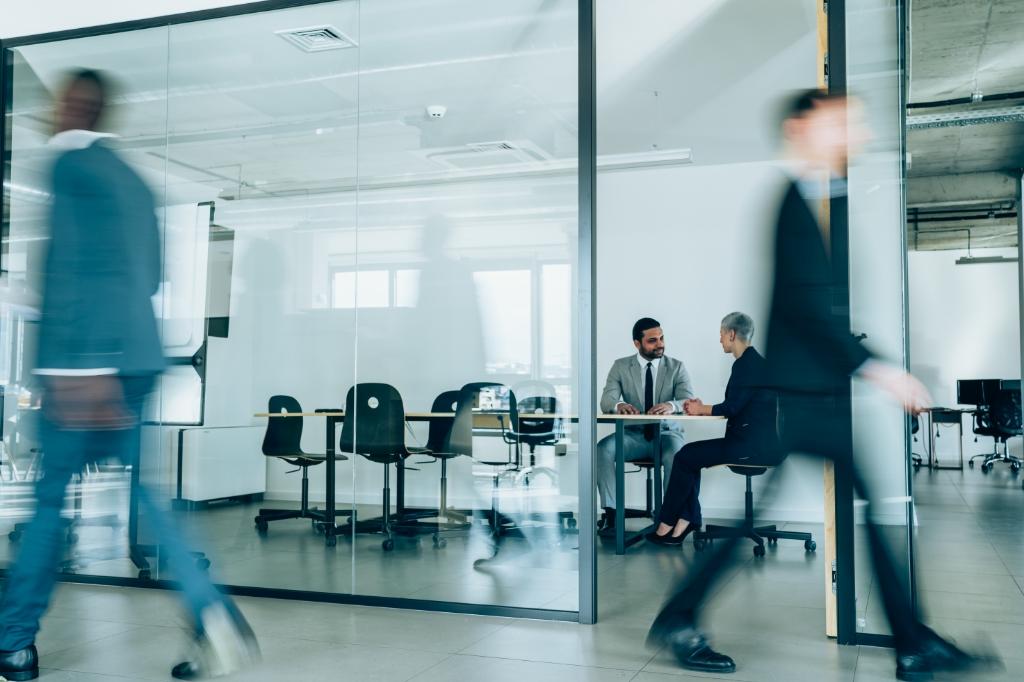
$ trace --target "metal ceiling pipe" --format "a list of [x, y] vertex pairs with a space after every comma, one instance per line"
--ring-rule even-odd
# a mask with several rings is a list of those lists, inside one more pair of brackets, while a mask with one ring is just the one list
[[973, 104], [981, 102], [1006, 101], [1007, 100], [1024, 99], [1024, 91], [1013, 91], [1015, 92], [999, 93], [987, 95], [974, 95], [969, 97], [965, 97], [942, 100], [908, 103], [906, 108], [909, 110]]

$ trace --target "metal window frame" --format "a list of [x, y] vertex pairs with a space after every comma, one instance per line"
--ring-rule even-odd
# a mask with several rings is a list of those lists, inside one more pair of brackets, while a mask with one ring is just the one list
[[[229, 593], [249, 596], [351, 604], [506, 617], [594, 623], [597, 617], [596, 496], [596, 483], [591, 455], [596, 437], [595, 406], [596, 377], [593, 362], [596, 355], [595, 293], [596, 287], [594, 225], [596, 210], [596, 69], [594, 0], [578, 0], [578, 196], [579, 202], [577, 283], [580, 302], [576, 317], [579, 378], [579, 528], [590, 530], [579, 534], [579, 611], [507, 606], [242, 586], [221, 585]], [[0, 212], [0, 237], [5, 245], [9, 236], [10, 171], [13, 68], [11, 48], [235, 17], [262, 12], [331, 3], [338, 0], [264, 0], [237, 5], [9, 38], [0, 40], [0, 112], [4, 113], [0, 128]], [[175, 587], [170, 581], [68, 574], [59, 575], [64, 582], [167, 589]], [[0, 248], [0, 272], [4, 272], [5, 250]]]

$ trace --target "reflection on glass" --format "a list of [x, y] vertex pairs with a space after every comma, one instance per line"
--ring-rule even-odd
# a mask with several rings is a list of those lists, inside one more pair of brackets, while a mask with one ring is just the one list
[[[124, 152], [156, 190], [164, 245], [164, 278], [154, 302], [170, 367], [159, 384], [145, 427], [141, 475], [166, 490], [181, 522], [207, 546], [211, 572], [220, 582], [236, 585], [536, 607], [576, 609], [575, 426], [565, 419], [528, 444], [506, 396], [469, 406], [474, 428], [462, 453], [444, 459], [430, 432], [454, 414], [458, 401], [438, 399], [472, 382], [546, 381], [559, 402], [544, 408], [569, 413], [575, 388], [576, 131], [576, 3], [560, 0], [520, 12], [501, 4], [396, 2], [337, 2], [17, 48], [12, 114], [11, 229], [6, 247], [0, 368], [4, 391], [3, 461], [24, 474], [38, 465], [31, 425], [35, 402], [27, 359], [34, 341], [32, 312], [44, 234], [47, 121], [52, 74], [82, 62], [108, 69], [124, 82], [124, 94], [114, 107]], [[435, 448], [389, 468], [391, 510], [405, 525], [392, 552], [382, 550], [380, 534], [349, 524], [348, 511], [367, 521], [382, 513], [382, 466], [357, 454], [334, 464], [336, 528], [326, 529], [328, 449], [337, 451], [343, 421], [361, 438], [359, 411], [329, 419], [315, 410], [341, 410], [350, 387], [367, 382], [392, 385], [404, 403], [406, 445]], [[165, 577], [144, 518], [130, 541], [126, 489], [82, 494], [82, 513], [117, 522], [86, 533], [73, 569], [100, 575], [137, 576], [143, 559], [152, 577]], [[292, 417], [307, 467], [263, 445], [271, 396], [293, 396], [306, 415]], [[468, 521], [482, 512], [486, 518], [475, 527], [504, 548], [486, 573], [475, 570]], [[288, 32], [322, 24], [336, 27], [352, 40], [307, 51]], [[442, 522], [462, 527], [436, 553], [408, 540], [433, 536]], [[12, 530], [24, 508], [16, 495], [3, 497], [4, 530]], [[92, 472], [89, 482], [125, 481], [129, 470]], [[503, 517], [490, 513], [495, 470]], [[288, 519], [259, 510], [299, 509], [305, 499], [308, 509]], [[444, 103], [446, 117], [431, 118], [424, 107]]]

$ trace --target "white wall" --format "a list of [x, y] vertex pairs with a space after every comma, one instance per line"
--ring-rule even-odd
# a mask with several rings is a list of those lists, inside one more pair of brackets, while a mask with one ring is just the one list
[[[649, 315], [661, 321], [666, 335], [666, 352], [687, 364], [696, 393], [708, 403], [722, 400], [733, 358], [724, 354], [717, 339], [721, 318], [735, 309], [752, 315], [759, 330], [755, 335], [755, 347], [763, 343], [770, 285], [772, 223], [783, 175], [770, 164], [754, 163], [703, 167], [697, 166], [608, 173], [599, 178], [597, 235], [599, 276], [597, 313], [599, 382], [614, 359], [634, 352], [630, 335], [634, 320]], [[823, 480], [821, 464], [793, 459], [788, 462], [773, 506], [762, 511], [765, 518], [800, 521], [820, 521], [823, 517]], [[725, 469], [713, 469], [704, 474], [700, 496], [707, 517], [741, 517], [743, 506], [743, 479]], [[725, 429], [722, 424], [687, 425], [687, 441], [720, 437]], [[629, 476], [629, 498], [634, 505], [643, 502], [643, 476]]]
[[20, 2], [16, 0], [9, 0], [5, 5], [0, 23], [0, 38], [4, 39], [146, 18], [243, 4], [252, 0], [147, 0], [143, 2], [136, 0], [103, 0], [99, 2], [81, 2], [77, 0], [37, 0], [33, 2]]
[[[956, 383], [957, 379], [998, 378], [1019, 378], [1021, 374], [1020, 360], [1019, 291], [1017, 263], [956, 266], [955, 261], [967, 252], [956, 251], [913, 252], [909, 254], [910, 331], [911, 369], [929, 388], [936, 405], [956, 406]], [[965, 457], [991, 450], [991, 438], [981, 438], [975, 445], [970, 416], [963, 419]], [[955, 440], [941, 440], [952, 433], [943, 428], [937, 449], [944, 462], [956, 456]], [[972, 255], [1017, 257], [1016, 249], [974, 249]], [[1011, 450], [1020, 453], [1022, 444], [1018, 438], [1010, 442]], [[919, 453], [925, 452], [926, 443], [919, 443], [915, 449]]]

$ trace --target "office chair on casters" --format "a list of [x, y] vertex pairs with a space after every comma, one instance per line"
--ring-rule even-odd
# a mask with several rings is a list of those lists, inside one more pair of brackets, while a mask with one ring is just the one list
[[[302, 471], [300, 509], [281, 509], [261, 508], [254, 520], [258, 534], [265, 535], [268, 531], [270, 522], [286, 519], [310, 519], [313, 527], [318, 532], [322, 530], [321, 524], [325, 519], [325, 513], [309, 506], [309, 489], [308, 468], [326, 462], [326, 454], [305, 453], [300, 446], [303, 427], [303, 417], [269, 417], [262, 448], [263, 455], [285, 461]], [[268, 412], [272, 414], [283, 413], [302, 413], [302, 408], [295, 398], [285, 395], [273, 395], [268, 402]], [[353, 510], [337, 510], [336, 515], [353, 515]], [[335, 461], [347, 460], [346, 455], [334, 454]]]
[[974, 425], [973, 430], [976, 436], [988, 436], [994, 439], [994, 452], [972, 456], [969, 461], [969, 467], [974, 468], [974, 459], [983, 458], [981, 472], [988, 474], [996, 462], [1002, 462], [1010, 465], [1012, 473], [1018, 474], [1024, 463], [1021, 458], [1010, 454], [1007, 441], [1013, 437], [1022, 435], [1021, 395], [1018, 382], [1000, 382], [1005, 384], [1017, 383], [1017, 387], [1002, 387], [991, 396], [986, 396], [986, 404], [979, 404], [974, 414]]
[[[448, 486], [447, 471], [447, 463], [449, 459], [470, 454], [466, 452], [455, 452], [450, 443], [455, 417], [434, 417], [430, 420], [425, 454], [431, 458], [421, 463], [441, 461], [441, 470], [439, 503], [435, 521], [419, 522], [416, 526], [433, 530], [433, 544], [435, 548], [443, 548], [448, 544], [445, 535], [469, 533], [471, 511], [457, 510], [449, 507], [447, 501]], [[460, 390], [444, 391], [434, 399], [431, 410], [433, 414], [457, 413], [460, 396]]]
[[[526, 487], [530, 486], [531, 478], [546, 477], [553, 486], [558, 484], [558, 473], [550, 467], [537, 467], [536, 450], [538, 446], [555, 446], [562, 437], [563, 431], [561, 419], [557, 417], [559, 406], [554, 387], [543, 381], [530, 380], [518, 383], [512, 387], [509, 397], [509, 427], [503, 429], [503, 440], [515, 449], [515, 459], [518, 478]], [[524, 515], [524, 519], [546, 521], [555, 518], [570, 529], [575, 528], [577, 523], [572, 511], [560, 511], [552, 514], [535, 513]], [[524, 463], [522, 449], [524, 445], [528, 449], [529, 463]]]
[[702, 530], [694, 531], [694, 546], [697, 551], [702, 551], [711, 540], [734, 537], [745, 537], [754, 541], [753, 553], [755, 557], [762, 557], [766, 555], [765, 542], [776, 544], [779, 539], [803, 540], [805, 551], [812, 552], [816, 551], [816, 544], [811, 533], [788, 531], [779, 531], [775, 525], [755, 527], [753, 509], [752, 478], [764, 474], [769, 467], [765, 466], [727, 465], [730, 470], [746, 477], [745, 500], [745, 513], [742, 525], [737, 527], [721, 526], [709, 524]]
[[384, 480], [382, 494], [382, 515], [375, 519], [351, 522], [356, 533], [378, 533], [383, 535], [382, 547], [384, 551], [391, 551], [395, 548], [394, 535], [403, 526], [403, 519], [395, 517], [391, 514], [390, 470], [392, 465], [402, 466], [405, 459], [412, 455], [430, 455], [429, 450], [407, 447], [405, 443], [405, 413], [402, 399], [398, 391], [391, 385], [379, 383], [361, 383], [351, 388], [346, 397], [345, 418], [340, 439], [340, 451], [359, 455], [384, 466]]

